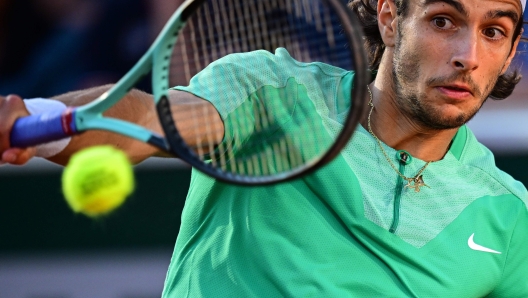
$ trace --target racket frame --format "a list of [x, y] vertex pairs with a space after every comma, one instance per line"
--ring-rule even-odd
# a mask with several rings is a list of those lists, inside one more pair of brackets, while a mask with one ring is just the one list
[[[344, 123], [344, 128], [339, 134], [333, 144], [324, 155], [305, 164], [301, 167], [296, 168], [287, 172], [265, 176], [247, 176], [224, 171], [205, 162], [193, 151], [188, 146], [178, 131], [171, 113], [170, 104], [166, 93], [162, 95], [157, 103], [157, 111], [170, 148], [182, 159], [198, 170], [221, 181], [241, 185], [267, 185], [294, 179], [314, 171], [329, 162], [337, 156], [350, 139], [360, 121], [366, 114], [368, 106], [366, 100], [366, 87], [369, 82], [368, 65], [362, 39], [363, 33], [360, 23], [341, 0], [322, 0], [332, 6], [337, 14], [350, 45], [355, 46], [350, 50], [356, 71], [351, 92], [352, 103], [351, 107], [353, 111], [349, 114]], [[188, 7], [185, 13], [193, 13], [205, 1], [195, 1], [189, 0], [184, 3]]]
[[184, 26], [186, 21], [205, 0], [185, 1], [171, 17], [149, 49], [135, 65], [109, 90], [90, 103], [75, 109], [75, 126], [79, 132], [89, 130], [107, 130], [151, 144], [169, 152], [172, 151], [165, 138], [141, 126], [125, 121], [113, 118], [103, 117], [103, 113], [118, 102], [122, 98], [143, 78], [151, 72], [153, 98], [156, 105], [164, 98], [168, 99], [169, 81], [169, 63], [178, 34]]
[[[367, 72], [367, 60], [363, 46], [363, 29], [356, 18], [341, 0], [323, 0], [332, 7], [337, 14], [350, 45], [354, 47], [350, 52], [355, 68], [354, 83], [351, 92], [352, 103], [351, 107], [352, 111], [344, 122], [344, 127], [333, 144], [324, 155], [290, 171], [266, 176], [249, 176], [226, 172], [201, 160], [199, 156], [189, 148], [177, 129], [172, 114], [168, 96], [169, 88], [169, 64], [178, 35], [187, 21], [206, 0], [186, 0], [171, 17], [149, 49], [135, 65], [109, 90], [90, 103], [79, 107], [58, 111], [50, 115], [35, 115], [27, 117], [22, 125], [14, 125], [11, 139], [15, 136], [19, 143], [29, 146], [51, 141], [89, 130], [103, 130], [113, 132], [151, 144], [182, 159], [197, 169], [221, 181], [243, 185], [265, 185], [293, 179], [313, 171], [332, 160], [349, 141], [357, 125], [367, 112], [366, 87], [370, 76]], [[152, 88], [153, 98], [164, 133], [165, 137], [136, 124], [113, 118], [104, 117], [103, 113], [118, 102], [122, 98], [144, 77], [150, 73], [152, 77]], [[64, 131], [50, 138], [48, 132], [34, 134], [30, 136], [24, 136], [24, 132], [32, 128], [38, 128], [43, 122], [55, 122], [54, 127], [62, 126]], [[43, 118], [52, 118], [52, 121], [44, 121]], [[40, 142], [32, 144], [37, 138]]]

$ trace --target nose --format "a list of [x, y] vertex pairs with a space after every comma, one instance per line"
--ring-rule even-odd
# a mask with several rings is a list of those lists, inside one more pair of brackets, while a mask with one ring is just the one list
[[454, 49], [452, 58], [450, 62], [453, 68], [454, 68], [458, 71], [466, 72], [473, 71], [477, 69], [479, 65], [479, 61], [478, 57], [479, 49], [478, 41], [477, 37], [473, 34], [467, 34], [461, 38], [456, 41], [452, 43]]

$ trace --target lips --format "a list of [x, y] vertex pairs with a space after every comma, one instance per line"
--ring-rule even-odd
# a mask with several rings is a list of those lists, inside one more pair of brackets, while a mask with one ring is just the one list
[[464, 99], [473, 96], [474, 94], [469, 86], [461, 84], [448, 84], [450, 85], [445, 85], [436, 87], [440, 92], [449, 97], [455, 99]]
[[445, 88], [451, 89], [456, 91], [467, 92], [471, 92], [469, 93], [473, 94], [470, 87], [466, 85], [463, 85], [456, 84], [452, 85], [442, 86]]

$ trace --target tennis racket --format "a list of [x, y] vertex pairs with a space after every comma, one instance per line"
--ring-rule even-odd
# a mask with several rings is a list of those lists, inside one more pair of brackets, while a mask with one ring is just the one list
[[[359, 121], [366, 112], [367, 104], [365, 88], [370, 75], [367, 71], [367, 60], [363, 49], [362, 28], [343, 0], [187, 0], [175, 12], [148, 51], [126, 75], [106, 93], [87, 105], [17, 119], [11, 133], [11, 147], [23, 148], [42, 144], [91, 130], [105, 130], [124, 135], [153, 145], [187, 162], [195, 168], [222, 181], [245, 185], [269, 184], [294, 178], [309, 172], [331, 161], [349, 141]], [[216, 127], [209, 127], [207, 122], [196, 119], [196, 130], [205, 133], [197, 143], [181, 137], [178, 118], [174, 119], [168, 97], [169, 89], [175, 81], [188, 83], [192, 76], [213, 62], [230, 54], [264, 50], [273, 53], [280, 48], [285, 49], [299, 63], [323, 62], [355, 73], [349, 96], [326, 98], [324, 94], [317, 95], [321, 102], [331, 102], [332, 106], [344, 107], [345, 112], [338, 115], [340, 119], [325, 120], [335, 107], [296, 101], [298, 91], [264, 92], [250, 105], [234, 109], [231, 116], [230, 133], [226, 133], [222, 142], [214, 142]], [[104, 117], [103, 113], [121, 99], [142, 77], [152, 75], [152, 88], [153, 98], [165, 136], [157, 134], [143, 127], [117, 119]], [[218, 107], [229, 104], [214, 98], [207, 98]], [[195, 117], [204, 111], [189, 111], [188, 117]], [[244, 139], [229, 138], [243, 135]]]

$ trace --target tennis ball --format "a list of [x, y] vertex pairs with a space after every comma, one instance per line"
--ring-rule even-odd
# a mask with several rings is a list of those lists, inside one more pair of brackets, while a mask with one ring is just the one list
[[123, 204], [127, 196], [131, 194], [134, 188], [134, 178], [132, 166], [129, 161], [125, 153], [111, 146], [95, 146], [80, 151], [73, 155], [64, 170], [62, 177], [62, 187], [63, 193], [67, 202], [73, 211], [84, 214], [90, 217], [94, 217], [106, 214]]

